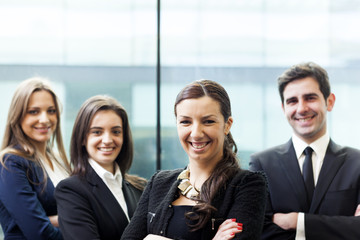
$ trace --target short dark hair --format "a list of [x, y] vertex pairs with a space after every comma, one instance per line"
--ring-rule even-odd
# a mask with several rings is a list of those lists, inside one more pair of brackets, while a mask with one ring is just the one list
[[285, 71], [278, 79], [278, 88], [282, 103], [284, 103], [284, 97], [283, 93], [285, 88], [287, 84], [293, 81], [301, 79], [308, 77], [312, 77], [318, 82], [320, 90], [323, 95], [325, 100], [328, 98], [331, 92], [328, 74], [326, 70], [317, 64], [313, 62], [307, 62], [294, 65]]

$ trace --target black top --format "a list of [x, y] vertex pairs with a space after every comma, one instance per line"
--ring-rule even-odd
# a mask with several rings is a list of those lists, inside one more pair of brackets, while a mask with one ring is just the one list
[[[201, 236], [198, 240], [208, 240], [214, 237], [221, 223], [227, 219], [236, 218], [237, 222], [243, 223], [243, 232], [235, 235], [233, 240], [256, 240], [260, 239], [265, 210], [266, 192], [266, 183], [264, 175], [260, 173], [254, 173], [244, 170], [240, 170], [232, 177], [219, 189], [211, 203], [217, 210], [210, 217], [210, 219], [201, 230]], [[121, 239], [126, 240], [142, 240], [149, 234], [153, 234], [167, 237], [168, 226], [171, 218], [174, 214], [174, 207], [171, 203], [179, 198], [178, 186], [180, 181], [177, 177], [184, 169], [178, 169], [176, 170], [165, 170], [158, 172], [150, 179], [137, 207], [133, 217], [124, 232]]]
[[[110, 190], [92, 167], [89, 167], [85, 177], [80, 177], [78, 174], [61, 181], [57, 186], [55, 191], [55, 195], [57, 202], [59, 223], [61, 231], [65, 240], [85, 240], [94, 239], [119, 240], [125, 228], [128, 224], [128, 220], [123, 210]], [[142, 192], [124, 179], [123, 178], [122, 189], [127, 207], [129, 219], [131, 219], [136, 207]]]
[[193, 206], [185, 205], [180, 205], [178, 206], [173, 206], [174, 211], [173, 215], [170, 219], [168, 226], [167, 233], [167, 237], [174, 239], [198, 240], [201, 239], [201, 231], [197, 230], [198, 231], [191, 231], [191, 229], [188, 224], [192, 224], [192, 220], [186, 219], [185, 214], [188, 212], [192, 211]]

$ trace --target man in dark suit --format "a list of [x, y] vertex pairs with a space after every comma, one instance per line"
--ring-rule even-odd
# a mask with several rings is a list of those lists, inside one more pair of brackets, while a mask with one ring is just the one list
[[360, 176], [360, 151], [349, 147], [342, 147], [333, 142], [328, 135], [326, 114], [333, 109], [335, 101], [335, 95], [331, 92], [327, 72], [315, 63], [305, 63], [292, 66], [278, 78], [278, 86], [284, 113], [293, 130], [293, 137], [286, 143], [252, 155], [250, 162], [250, 170], [266, 172], [268, 181], [269, 193], [262, 239], [312, 239], [316, 240], [327, 239], [360, 239]]

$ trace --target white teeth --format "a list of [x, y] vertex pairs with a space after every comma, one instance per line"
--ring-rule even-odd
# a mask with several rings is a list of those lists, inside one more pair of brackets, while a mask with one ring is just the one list
[[105, 152], [109, 152], [113, 150], [113, 148], [100, 148], [98, 149]]
[[309, 120], [313, 118], [311, 117], [306, 118], [298, 119], [300, 122], [304, 122]]
[[202, 143], [204, 144], [197, 145], [193, 143], [192, 142], [192, 146], [197, 149], [200, 149], [206, 146], [207, 143]]

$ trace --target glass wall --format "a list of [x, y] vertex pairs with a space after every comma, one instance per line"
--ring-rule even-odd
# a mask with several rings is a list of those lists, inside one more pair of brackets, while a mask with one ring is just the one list
[[[283, 115], [276, 85], [276, 79], [284, 70], [294, 64], [305, 61], [314, 61], [328, 70], [336, 100], [335, 108], [329, 115], [329, 133], [336, 142], [354, 147], [360, 147], [360, 141], [356, 139], [360, 132], [358, 122], [360, 111], [352, 107], [360, 91], [360, 32], [354, 24], [360, 21], [360, 1], [313, 0], [222, 0], [186, 0], [182, 1], [168, 0], [161, 2], [161, 83], [160, 87], [161, 145], [161, 165], [164, 170], [186, 166], [187, 158], [178, 141], [173, 110], [174, 101], [177, 93], [184, 85], [198, 79], [211, 79], [219, 82], [228, 90], [232, 103], [234, 122], [232, 133], [238, 146], [242, 167], [247, 168], [250, 154], [287, 141], [291, 136], [291, 130]], [[0, 0], [0, 85], [1, 93], [0, 137], [2, 138], [9, 104], [15, 88], [20, 81], [33, 76], [43, 76], [51, 80], [63, 104], [62, 124], [64, 140], [68, 150], [73, 123], [79, 107], [88, 97], [99, 94], [111, 95], [120, 101], [129, 113], [135, 144], [135, 158], [131, 172], [148, 178], [156, 171], [156, 136], [157, 94], [156, 87], [157, 31], [156, 26], [157, 2], [149, 0], [70, 0]]]
[[[357, 139], [360, 129], [356, 123], [360, 111], [351, 107], [360, 92], [360, 32], [351, 26], [360, 19], [360, 1], [347, 1], [323, 0], [319, 1], [303, 0], [286, 1], [282, 0], [263, 0], [241, 1], [236, 0], [214, 1], [180, 1], [169, 0], [162, 2], [162, 35], [161, 39], [162, 75], [162, 99], [173, 99], [173, 101], [162, 102], [161, 114], [165, 118], [162, 122], [162, 130], [168, 134], [171, 130], [173, 144], [169, 145], [169, 140], [163, 141], [163, 166], [169, 168], [186, 165], [186, 159], [176, 138], [175, 121], [172, 112], [173, 103], [177, 91], [186, 84], [196, 79], [213, 79], [224, 85], [229, 92], [232, 103], [234, 122], [232, 133], [238, 146], [242, 167], [247, 168], [250, 154], [287, 141], [291, 136], [291, 130], [282, 112], [280, 99], [277, 89], [277, 77], [291, 65], [307, 61], [316, 62], [328, 70], [333, 91], [337, 97], [335, 107], [329, 115], [329, 124], [328, 129], [331, 137], [340, 144], [360, 147], [360, 143]], [[178, 152], [179, 159], [172, 155], [175, 148]]]
[[[81, 0], [67, 1], [61, 0], [47, 1], [25, 0], [1, 0], [0, 5], [0, 40], [0, 85], [3, 92], [0, 97], [2, 102], [1, 107], [0, 126], [5, 126], [6, 116], [13, 92], [19, 82], [33, 76], [43, 76], [51, 80], [63, 104], [64, 111], [62, 115], [64, 140], [68, 150], [73, 123], [80, 105], [91, 96], [99, 94], [104, 94], [113, 96], [123, 104], [128, 112], [131, 121], [136, 150], [134, 166], [132, 171], [144, 177], [150, 177], [155, 170], [155, 143], [156, 103], [155, 92], [146, 99], [136, 97], [143, 95], [142, 91], [149, 89], [155, 89], [156, 41], [156, 1], [87, 1]], [[4, 129], [0, 127], [0, 136], [2, 137]]]

